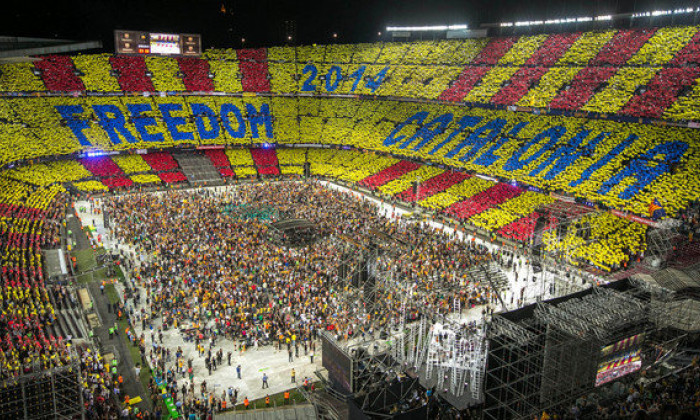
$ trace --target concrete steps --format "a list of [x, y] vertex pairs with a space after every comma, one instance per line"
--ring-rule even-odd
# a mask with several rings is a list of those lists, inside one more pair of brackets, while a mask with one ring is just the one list
[[177, 161], [181, 168], [183, 173], [187, 177], [189, 182], [194, 185], [221, 181], [221, 177], [217, 168], [214, 167], [210, 159], [204, 155], [192, 154], [173, 154], [173, 156]]

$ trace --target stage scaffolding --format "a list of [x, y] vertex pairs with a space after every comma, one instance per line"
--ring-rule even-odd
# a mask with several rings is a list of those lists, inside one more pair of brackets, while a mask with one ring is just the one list
[[4, 380], [0, 389], [0, 412], [3, 418], [19, 420], [65, 419], [69, 420], [84, 419], [83, 401], [80, 368], [77, 357], [74, 352], [71, 356], [72, 364], [43, 371], [24, 375], [14, 378]]
[[[334, 290], [343, 290], [337, 310], [353, 314], [360, 319], [370, 319], [370, 328], [348, 340], [328, 334], [335, 345], [352, 359], [352, 393], [361, 409], [367, 413], [377, 416], [387, 413], [386, 404], [403, 399], [416, 388], [418, 382], [425, 388], [435, 388], [435, 392], [458, 408], [465, 408], [483, 402], [483, 376], [487, 350], [483, 323], [467, 323], [462, 318], [462, 297], [466, 298], [471, 286], [481, 283], [489, 283], [496, 289], [505, 287], [507, 280], [496, 263], [485, 263], [455, 274], [450, 278], [434, 278], [429, 276], [419, 281], [407, 278], [394, 272], [391, 267], [383, 263], [382, 255], [397, 251], [403, 244], [390, 247], [390, 239], [375, 231], [367, 242], [361, 244], [344, 237], [344, 256], [338, 276], [328, 285]], [[449, 308], [418, 307], [416, 297], [429, 293], [452, 295], [456, 297]]]
[[645, 261], [646, 263], [654, 268], [661, 268], [666, 267], [673, 254], [675, 248], [673, 242], [678, 236], [677, 229], [670, 227], [658, 229], [656, 228], [649, 229], [647, 236], [647, 249]]
[[653, 325], [649, 319], [649, 306], [639, 289], [634, 288], [624, 291], [602, 288], [596, 288], [578, 293], [570, 297], [533, 305], [511, 313], [494, 316], [488, 328], [487, 335], [489, 349], [485, 382], [484, 419], [523, 419], [541, 415], [543, 410], [571, 402], [576, 398], [593, 390], [603, 347], [637, 334], [645, 334], [651, 330]]
[[[580, 262], [574, 260], [572, 256], [576, 248], [593, 243], [595, 239], [591, 237], [591, 228], [584, 218], [600, 211], [575, 203], [557, 201], [542, 206], [536, 210], [540, 215], [537, 221], [529, 251], [526, 278], [532, 277], [532, 282], [523, 285], [518, 295], [503, 305], [506, 310], [520, 307], [528, 303], [538, 302], [575, 293], [596, 286], [597, 280], [593, 274], [582, 269]], [[515, 304], [518, 297], [521, 304]]]
[[[537, 251], [548, 248], [547, 256], [556, 261], [573, 265], [580, 265], [578, 261], [573, 258], [573, 252], [579, 247], [588, 245], [595, 240], [591, 236], [591, 227], [585, 218], [590, 215], [594, 215], [601, 212], [579, 204], [558, 201], [546, 205], [537, 210], [543, 214], [540, 229], [535, 231], [535, 239], [533, 245]], [[536, 256], [542, 252], [535, 252]]]
[[700, 286], [700, 281], [679, 270], [669, 268], [655, 272], [651, 275], [639, 274], [632, 276], [631, 281], [638, 287], [647, 291], [651, 297], [651, 309], [650, 313], [657, 325], [661, 328], [667, 328], [690, 333], [700, 332], [700, 295], [697, 291]]

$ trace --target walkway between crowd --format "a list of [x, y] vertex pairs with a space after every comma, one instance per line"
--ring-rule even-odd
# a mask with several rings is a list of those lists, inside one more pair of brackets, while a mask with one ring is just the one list
[[[142, 396], [142, 401], [134, 406], [142, 410], [152, 410], [152, 405], [140, 381], [136, 376], [133, 362], [130, 355], [129, 350], [121, 337], [111, 337], [109, 329], [115, 326], [117, 319], [113, 311], [109, 311], [107, 306], [109, 302], [107, 294], [102, 292], [100, 282], [92, 281], [87, 285], [94, 300], [94, 307], [98, 313], [102, 324], [93, 329], [94, 336], [98, 338], [102, 348], [103, 355], [107, 353], [112, 349], [116, 349], [117, 365], [117, 371], [123, 379], [123, 383], [120, 388], [120, 403], [122, 403], [124, 396], [128, 395], [132, 398]], [[78, 251], [91, 248], [87, 234], [81, 230], [80, 223], [76, 217], [68, 217], [68, 228], [71, 232], [74, 240], [73, 250]], [[86, 219], [81, 216], [84, 224]]]

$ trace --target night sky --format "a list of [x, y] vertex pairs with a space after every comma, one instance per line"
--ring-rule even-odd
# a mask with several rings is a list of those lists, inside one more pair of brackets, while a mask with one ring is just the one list
[[384, 30], [386, 25], [419, 25], [467, 23], [472, 29], [485, 22], [560, 18], [570, 16], [593, 15], [672, 8], [692, 5], [697, 2], [686, 0], [417, 0], [392, 0], [382, 1], [354, 0], [302, 1], [246, 0], [113, 0], [38, 1], [12, 0], [4, 3], [0, 16], [1, 35], [61, 38], [80, 40], [102, 40], [106, 51], [113, 51], [113, 29], [122, 29], [182, 33], [201, 33], [203, 37], [202, 47], [242, 47], [241, 38], [246, 38], [245, 47], [282, 45], [286, 36], [284, 22], [290, 20], [296, 21], [296, 44], [329, 43], [334, 42], [333, 33], [338, 35], [336, 42], [346, 43], [388, 40]]

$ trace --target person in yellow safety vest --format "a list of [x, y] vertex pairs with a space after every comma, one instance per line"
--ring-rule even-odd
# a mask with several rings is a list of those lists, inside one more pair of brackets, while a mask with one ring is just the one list
[[266, 395], [265, 401], [266, 407], [270, 408], [270, 399], [269, 395]]
[[285, 391], [284, 394], [284, 404], [287, 405], [289, 403], [290, 395], [289, 391]]

